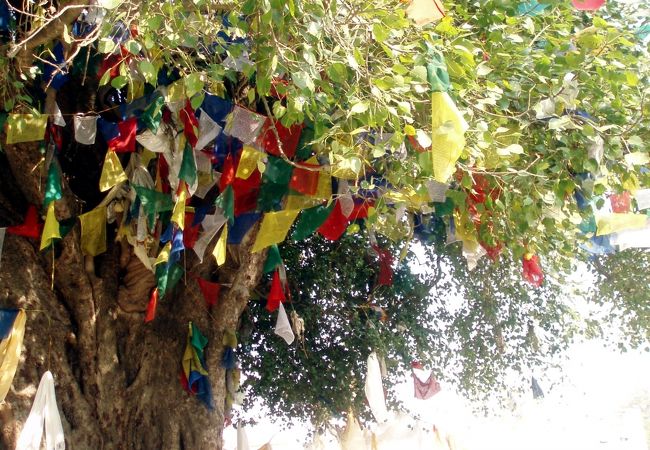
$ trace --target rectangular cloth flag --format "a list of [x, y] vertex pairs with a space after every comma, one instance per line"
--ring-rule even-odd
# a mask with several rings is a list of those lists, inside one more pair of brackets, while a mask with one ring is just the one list
[[439, 20], [445, 16], [443, 5], [439, 0], [412, 0], [406, 10], [408, 17], [412, 19], [416, 24], [420, 26]]
[[465, 144], [464, 134], [469, 126], [449, 95], [445, 92], [432, 92], [432, 137], [431, 154], [434, 179], [441, 183], [446, 183], [454, 172], [456, 163], [461, 154]]
[[637, 203], [638, 210], [644, 210], [650, 208], [650, 189], [640, 189], [635, 192], [634, 196]]
[[74, 126], [75, 140], [79, 143], [85, 145], [92, 145], [95, 143], [97, 130], [97, 124], [98, 116], [92, 116], [74, 115]]
[[20, 359], [26, 320], [26, 316], [24, 310], [0, 309], [0, 404], [4, 401], [12, 383], [16, 369]]
[[81, 247], [83, 254], [91, 256], [96, 256], [106, 251], [106, 241], [107, 237], [106, 232], [107, 211], [105, 206], [100, 206], [89, 212], [78, 216], [81, 224]]
[[228, 135], [235, 137], [240, 140], [245, 144], [250, 144], [254, 142], [260, 133], [265, 122], [266, 118], [263, 116], [252, 111], [246, 109], [236, 105], [228, 118], [224, 132]]
[[597, 224], [596, 236], [606, 235], [617, 232], [640, 229], [646, 227], [649, 219], [645, 214], [623, 213], [612, 213], [599, 216], [596, 218]]
[[45, 132], [49, 115], [21, 114], [9, 114], [7, 121], [6, 136], [6, 144], [12, 144], [26, 142], [39, 141], [44, 139]]
[[265, 214], [255, 242], [251, 252], [256, 253], [271, 245], [280, 243], [284, 241], [290, 228], [300, 211], [298, 210], [282, 210], [284, 211], [270, 212]]
[[258, 150], [248, 145], [244, 145], [238, 166], [237, 165], [236, 177], [242, 179], [248, 179], [251, 175], [258, 167], [259, 162], [263, 161], [266, 157], [265, 153]]

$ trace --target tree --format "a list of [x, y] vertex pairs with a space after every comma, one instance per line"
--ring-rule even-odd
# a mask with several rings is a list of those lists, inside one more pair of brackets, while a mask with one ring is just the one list
[[[648, 88], [648, 53], [636, 33], [644, 9], [610, 3], [602, 13], [579, 13], [566, 1], [523, 5], [509, 0], [447, 4], [448, 15], [429, 25], [416, 26], [397, 1], [248, 1], [241, 3], [103, 1], [92, 8], [73, 0], [42, 4], [2, 2], [4, 109], [10, 113], [1, 157], [0, 214], [4, 224], [21, 224], [30, 203], [57, 221], [60, 235], [35, 246], [35, 241], [8, 233], [2, 255], [3, 306], [23, 307], [29, 312], [24, 358], [2, 411], [4, 444], [11, 448], [32, 401], [30, 387], [47, 368], [54, 373], [68, 441], [74, 448], [220, 448], [228, 381], [233, 375], [227, 349], [257, 286], [266, 294], [268, 279], [262, 278], [268, 250], [252, 251], [265, 232], [264, 223], [254, 225], [238, 244], [229, 245], [224, 264], [226, 233], [244, 213], [303, 210], [296, 225], [309, 235], [327, 218], [329, 226], [320, 233], [335, 239], [349, 226], [365, 236], [379, 235], [379, 251], [404, 252], [419, 223], [438, 231], [453, 223], [465, 257], [473, 264], [483, 253], [530, 265], [537, 253], [569, 264], [583, 238], [575, 226], [592, 215], [573, 201], [574, 191], [593, 199], [647, 186]], [[367, 329], [371, 267], [355, 264], [366, 246], [352, 240], [340, 247], [313, 241], [283, 247], [291, 295], [302, 301], [326, 292], [346, 303], [333, 315], [351, 329], [350, 349], [382, 344], [402, 359], [402, 370], [414, 347], [422, 358], [436, 335], [426, 332], [430, 312], [415, 307], [425, 302], [425, 284], [409, 288], [407, 266], [397, 269], [394, 286], [375, 293], [389, 311], [387, 322]], [[526, 315], [540, 313], [537, 296], [553, 306], [552, 285], [532, 297], [519, 285], [503, 292], [489, 280], [512, 278], [516, 266], [479, 264], [477, 271], [487, 282], [472, 284], [464, 266], [432, 281], [435, 286], [463, 286], [468, 298], [483, 299], [487, 291], [513, 309], [500, 311], [484, 301], [454, 318], [447, 333], [456, 342], [447, 353], [429, 356], [439, 363], [460, 361], [460, 381], [473, 365], [462, 363], [469, 354], [492, 362], [491, 350], [503, 351], [503, 365], [516, 363], [531, 352], [500, 344], [503, 336], [528, 337]], [[247, 152], [250, 184], [242, 187], [236, 176], [244, 158], [236, 139], [220, 134], [207, 162], [197, 144], [198, 108], [232, 135], [248, 140], [215, 109], [206, 112], [209, 103], [244, 106], [259, 114], [263, 132]], [[191, 321], [207, 339], [205, 367], [213, 392], [213, 410], [182, 394], [178, 376]], [[176, 251], [196, 230], [191, 221], [203, 214], [229, 222], [209, 242], [217, 258]], [[75, 222], [78, 216], [106, 206], [109, 221], [106, 253], [88, 250], [98, 243]], [[332, 270], [350, 289], [309, 290], [308, 280], [327, 281], [327, 272], [307, 270], [299, 258], [332, 252]], [[100, 112], [104, 137], [84, 146], [73, 129], [72, 114]], [[57, 103], [68, 125], [50, 125], [47, 143], [19, 142], [34, 127], [43, 142], [39, 118], [22, 115], [37, 111], [53, 113]], [[350, 405], [340, 387], [349, 374], [339, 371], [337, 379], [320, 379], [342, 403], [322, 408], [309, 396], [313, 419]], [[172, 133], [161, 156], [152, 140], [132, 153], [134, 116], [139, 116], [139, 131]], [[382, 337], [382, 327], [396, 327], [402, 310], [412, 327], [423, 331], [406, 342]], [[99, 191], [102, 171], [122, 164], [130, 180], [118, 179], [108, 194]], [[206, 308], [197, 278], [221, 285], [218, 304]], [[240, 357], [256, 373], [267, 376], [268, 360]], [[252, 301], [248, 313], [266, 327], [270, 321]], [[302, 311], [308, 327], [321, 323], [313, 306]], [[246, 345], [263, 350], [269, 343], [258, 334]], [[337, 351], [323, 335], [308, 344]], [[272, 390], [277, 402], [300, 400]], [[551, 330], [555, 308], [542, 316]], [[222, 175], [216, 187], [208, 188], [216, 172]], [[486, 379], [498, 379], [499, 370], [483, 374]], [[313, 304], [336, 310], [334, 301]], [[165, 247], [167, 231], [176, 247]], [[159, 260], [149, 271], [147, 256]], [[249, 389], [262, 394], [264, 382]], [[197, 196], [194, 185], [207, 188]]]

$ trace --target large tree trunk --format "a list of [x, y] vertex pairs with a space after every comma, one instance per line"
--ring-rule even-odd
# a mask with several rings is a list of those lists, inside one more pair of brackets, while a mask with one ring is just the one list
[[[255, 227], [239, 246], [230, 247], [227, 265], [217, 270], [212, 257], [206, 257], [202, 265], [191, 251], [185, 257], [186, 278], [159, 303], [155, 321], [145, 325], [142, 312], [127, 312], [117, 300], [130, 274], [120, 269], [120, 259], [128, 258], [109, 229], [107, 253], [94, 258], [95, 272], [89, 271], [80, 249], [80, 228], [78, 222], [61, 243], [61, 252], [54, 261], [54, 273], [52, 289], [52, 252], [39, 252], [39, 242], [7, 233], [0, 267], [0, 308], [17, 307], [27, 310], [27, 321], [22, 358], [6, 401], [0, 405], [0, 448], [13, 449], [18, 435], [29, 412], [40, 377], [47, 369], [53, 373], [68, 449], [221, 449], [224, 422], [225, 372], [220, 365], [223, 331], [235, 330], [252, 290], [260, 280], [265, 253], [251, 254], [249, 250], [256, 233]], [[38, 165], [41, 156], [35, 144], [5, 145], [5, 155], [0, 154], [0, 226], [20, 223], [28, 203], [42, 205], [44, 180]], [[215, 410], [209, 411], [198, 399], [187, 395], [178, 379], [190, 321], [194, 321], [209, 340], [206, 352], [208, 371], [213, 391]], [[218, 304], [208, 312], [197, 284], [189, 274], [207, 278], [218, 270], [218, 281], [231, 286], [223, 288]], [[80, 203], [64, 182], [64, 198], [55, 204], [58, 220], [80, 214]], [[146, 305], [147, 298], [136, 298], [129, 301]], [[92, 157], [102, 160], [103, 154]]]

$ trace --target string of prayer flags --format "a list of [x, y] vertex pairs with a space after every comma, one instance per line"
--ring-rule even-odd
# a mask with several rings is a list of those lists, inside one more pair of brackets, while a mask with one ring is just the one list
[[100, 178], [99, 187], [100, 191], [103, 192], [107, 191], [118, 184], [128, 180], [127, 176], [122, 166], [116, 153], [109, 149], [106, 153], [105, 159]]
[[378, 423], [384, 422], [388, 416], [388, 412], [386, 407], [380, 365], [376, 352], [372, 352], [368, 357], [367, 362], [367, 370], [364, 389], [369, 406], [375, 418]]
[[227, 247], [228, 231], [228, 225], [227, 223], [223, 225], [223, 229], [215, 247], [213, 251], [213, 255], [215, 259], [218, 266], [222, 266], [226, 260]]
[[39, 221], [38, 211], [34, 205], [29, 205], [23, 224], [8, 227], [7, 230], [10, 234], [36, 239], [41, 236], [42, 225]]
[[53, 160], [49, 165], [44, 196], [44, 207], [47, 208], [49, 204], [53, 201], [58, 200], [62, 198], [62, 191], [61, 180], [59, 170], [57, 165]]
[[252, 144], [257, 138], [265, 123], [265, 117], [252, 111], [246, 109], [236, 105], [227, 120], [224, 130], [225, 133], [238, 139], [245, 144]]
[[247, 233], [259, 219], [262, 213], [254, 212], [250, 213], [244, 213], [236, 217], [233, 225], [229, 231], [227, 243], [236, 245], [240, 244]]
[[645, 214], [625, 213], [612, 213], [610, 214], [599, 215], [596, 217], [597, 229], [596, 235], [599, 236], [629, 230], [641, 229], [645, 227], [649, 218]]
[[159, 291], [157, 286], [151, 292], [149, 301], [146, 309], [144, 321], [145, 323], [149, 323], [155, 319], [156, 312], [159, 299]]
[[467, 123], [449, 95], [445, 92], [432, 92], [432, 138], [431, 155], [434, 179], [439, 182], [446, 183], [451, 176], [456, 171], [455, 165], [465, 145], [464, 133], [470, 127]]
[[219, 296], [221, 285], [218, 283], [209, 281], [201, 278], [197, 278], [196, 280], [203, 295], [208, 308], [216, 304]]
[[236, 178], [248, 179], [257, 168], [259, 163], [264, 161], [266, 157], [264, 153], [254, 148], [247, 145], [244, 145], [238, 166], [237, 165]]
[[224, 352], [222, 356], [221, 363], [222, 367], [228, 370], [235, 370], [237, 365], [236, 360], [235, 349], [237, 346], [237, 336], [233, 330], [225, 330], [222, 340], [222, 344], [224, 347]]
[[81, 225], [81, 249], [84, 254], [90, 256], [96, 256], [106, 251], [106, 240], [107, 242], [106, 226], [107, 210], [105, 206], [100, 206], [87, 213], [80, 215], [79, 218]]
[[48, 207], [47, 212], [45, 223], [42, 234], [41, 239], [40, 251], [45, 249], [50, 247], [55, 239], [61, 239], [60, 227], [59, 223], [56, 218], [54, 202], [51, 202]]
[[284, 241], [289, 230], [296, 218], [299, 212], [298, 210], [283, 210], [285, 211], [272, 212], [266, 213], [263, 218], [260, 229], [257, 235], [256, 240], [251, 251], [256, 253], [271, 245], [280, 243]]
[[295, 338], [287, 315], [283, 305], [280, 302], [278, 309], [278, 315], [275, 328], [274, 333], [284, 339], [287, 344], [290, 345], [292, 344]]
[[439, 0], [411, 0], [406, 10], [407, 16], [420, 26], [439, 20], [445, 16], [444, 8], [442, 4]]
[[41, 378], [29, 415], [19, 436], [17, 441], [16, 450], [37, 450], [41, 448], [41, 443], [43, 432], [43, 428], [45, 428], [45, 450], [65, 450], [65, 442], [62, 424], [56, 400], [54, 381], [51, 371], [46, 371]]
[[349, 219], [343, 215], [340, 202], [337, 200], [334, 205], [334, 206], [329, 215], [316, 231], [327, 239], [333, 241], [337, 241], [344, 233], [348, 225]]
[[272, 312], [278, 309], [279, 305], [285, 302], [286, 298], [284, 290], [280, 279], [279, 270], [276, 269], [273, 275], [272, 280], [271, 287], [267, 299], [266, 307], [267, 311]]
[[540, 287], [542, 284], [544, 279], [544, 275], [539, 262], [539, 258], [537, 255], [527, 254], [522, 258], [523, 268], [523, 276], [525, 280], [536, 287]]
[[426, 381], [422, 381], [417, 375], [413, 367], [412, 372], [412, 376], [414, 384], [414, 395], [416, 399], [426, 400], [432, 397], [436, 394], [440, 392], [441, 388], [439, 383], [434, 377], [432, 371]]
[[211, 118], [209, 114], [205, 113], [205, 111], [201, 111], [200, 116], [198, 120], [198, 131], [199, 137], [197, 142], [194, 148], [200, 149], [204, 148], [220, 134], [222, 130], [221, 126]]
[[293, 158], [297, 149], [303, 126], [302, 124], [296, 124], [289, 127], [284, 127], [281, 123], [270, 118], [266, 118], [262, 129], [256, 141], [258, 145], [268, 153], [275, 156], [285, 156], [289, 158]]
[[265, 274], [275, 270], [279, 266], [283, 263], [279, 250], [278, 246], [276, 244], [272, 244], [269, 248], [263, 269], [263, 273]]
[[182, 366], [181, 381], [183, 386], [189, 393], [197, 396], [209, 409], [213, 409], [212, 395], [211, 388], [206, 367], [204, 350], [208, 342], [208, 340], [192, 322], [189, 322], [189, 329], [185, 351], [183, 357]]
[[95, 144], [97, 129], [97, 124], [98, 116], [85, 116], [77, 114], [73, 119], [75, 140], [79, 143], [85, 145], [91, 145]]
[[26, 319], [25, 311], [21, 309], [0, 309], [0, 403], [3, 402], [10, 388], [19, 362], [22, 348]]
[[13, 144], [25, 142], [40, 141], [44, 139], [48, 119], [48, 115], [24, 114], [9, 114], [7, 119], [6, 140], [6, 144]]
[[572, 4], [577, 10], [586, 11], [594, 11], [599, 9], [605, 4], [605, 0], [572, 0]]
[[107, 141], [108, 147], [115, 152], [121, 153], [122, 152], [135, 152], [136, 148], [136, 142], [137, 126], [138, 118], [132, 117], [117, 124], [118, 131], [118, 135]]

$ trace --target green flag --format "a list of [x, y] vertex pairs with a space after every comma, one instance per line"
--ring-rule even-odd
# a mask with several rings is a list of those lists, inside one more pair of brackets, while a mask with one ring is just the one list
[[272, 244], [269, 248], [263, 270], [264, 273], [268, 273], [273, 271], [282, 263], [282, 259], [277, 244]]
[[315, 232], [324, 222], [330, 214], [334, 207], [335, 202], [331, 202], [330, 206], [320, 205], [303, 211], [297, 223], [294, 231], [291, 237], [293, 241], [300, 241], [306, 238]]
[[153, 101], [144, 111], [140, 117], [140, 121], [146, 125], [148, 129], [152, 131], [155, 135], [157, 132], [162, 119], [162, 108], [164, 104], [164, 97], [158, 95]]
[[61, 199], [62, 197], [62, 190], [60, 176], [58, 168], [56, 162], [52, 161], [48, 169], [48, 173], [47, 177], [45, 193], [44, 198], [44, 207], [46, 210], [50, 202]]
[[157, 215], [161, 212], [172, 211], [174, 204], [170, 195], [140, 186], [133, 185], [137, 195], [140, 200], [146, 215], [148, 216], [150, 229], [154, 227]]
[[445, 61], [442, 55], [438, 52], [430, 48], [427, 55], [429, 60], [427, 64], [427, 77], [432, 92], [445, 92], [449, 90], [450, 86], [450, 81]]
[[228, 221], [231, 226], [234, 224], [234, 193], [232, 185], [228, 184], [222, 193], [219, 195], [215, 201], [215, 205], [220, 208], [223, 212], [224, 216], [228, 218]]
[[192, 148], [189, 144], [189, 142], [187, 142], [184, 149], [182, 162], [179, 173], [179, 178], [183, 180], [190, 186], [196, 185], [197, 177], [197, 168], [194, 156], [194, 152]]

